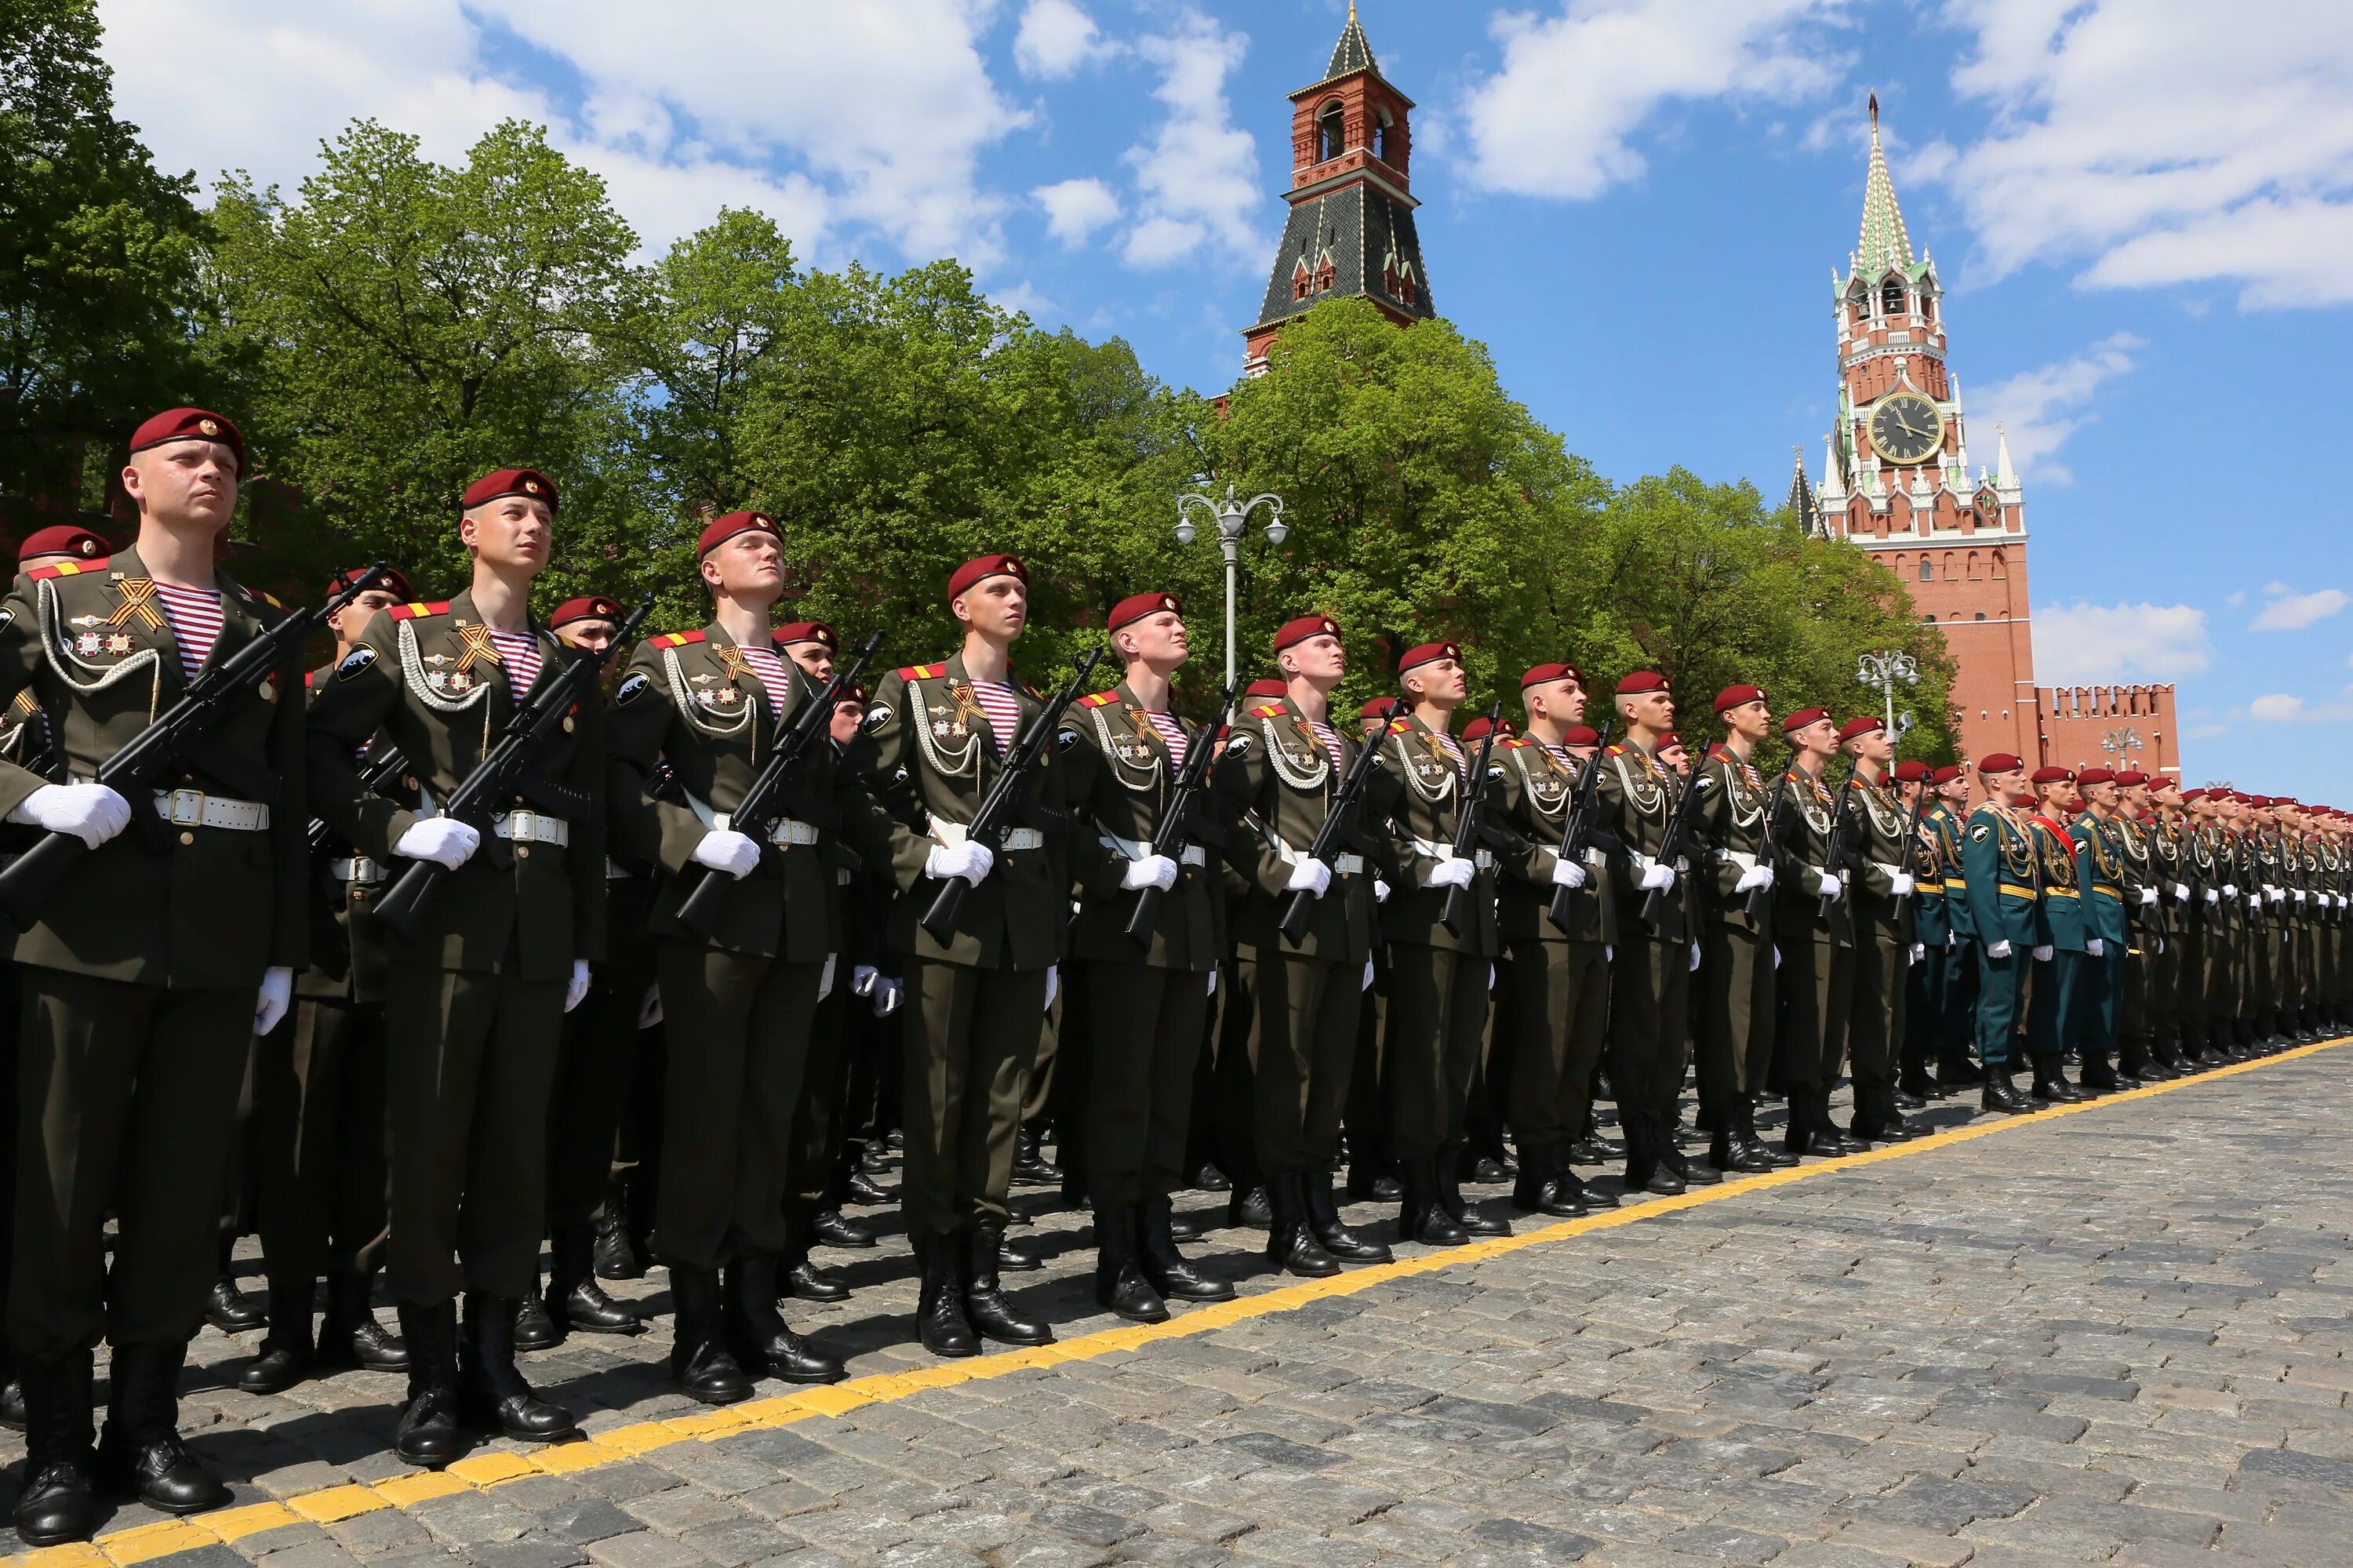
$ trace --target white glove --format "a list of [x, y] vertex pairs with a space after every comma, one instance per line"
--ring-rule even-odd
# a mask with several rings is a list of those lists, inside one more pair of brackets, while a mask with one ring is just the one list
[[2159, 890], [2152, 885], [2141, 889], [2141, 902], [2144, 906], [2156, 905], [2159, 897]]
[[692, 862], [740, 880], [758, 865], [761, 847], [755, 840], [732, 830], [712, 829], [699, 841], [691, 856]]
[[821, 971], [817, 999], [820, 1002], [828, 998], [834, 987], [838, 964], [838, 955], [828, 953]]
[[1059, 965], [1050, 965], [1046, 977], [1044, 999], [1044, 1009], [1050, 1010], [1059, 991]]
[[1614, 963], [1614, 945], [1605, 943], [1605, 963]]
[[1360, 987], [1360, 991], [1370, 991], [1375, 981], [1376, 972], [1374, 960], [1368, 957], [1363, 969]]
[[1958, 946], [1959, 938], [1957, 932], [1948, 931], [1944, 945], [1947, 951]]
[[1671, 889], [1675, 880], [1676, 874], [1672, 866], [1653, 862], [1645, 871], [1638, 885], [1641, 891], [1667, 890]]
[[2294, 893], [2295, 901], [2300, 903], [2306, 902], [2306, 890], [2296, 889]]
[[74, 834], [93, 850], [121, 832], [129, 823], [131, 811], [127, 800], [111, 787], [94, 783], [60, 785], [47, 784], [37, 787], [8, 813], [8, 821], [35, 825], [49, 831]]
[[659, 983], [649, 984], [643, 999], [636, 1027], [641, 1030], [659, 1024], [665, 1016]]
[[1783, 960], [1781, 952], [1778, 946], [1772, 949], [1774, 968], [1777, 971], [1782, 965]]
[[871, 965], [854, 965], [851, 994], [862, 997], [871, 997], [877, 983], [881, 978], [879, 969]]
[[2211, 887], [2206, 890], [2205, 897], [2209, 904], [2219, 904], [2223, 895], [2219, 891]]
[[1843, 895], [1843, 881], [1841, 875], [1825, 869], [1818, 871], [1820, 881], [1820, 895], [1834, 901]]
[[1915, 880], [1910, 873], [1897, 872], [1891, 878], [1891, 895], [1894, 896], [1908, 896], [1915, 893], [1916, 885]]
[[1915, 965], [1924, 962], [1926, 955], [1925, 943], [1915, 942], [1911, 946], [1910, 961]]
[[1328, 892], [1333, 874], [1330, 867], [1323, 861], [1304, 857], [1293, 865], [1285, 888], [1287, 892], [1307, 891], [1319, 899]]
[[1556, 858], [1551, 874], [1551, 880], [1555, 885], [1574, 889], [1584, 887], [1589, 880], [1586, 869], [1575, 861]]
[[2054, 948], [2048, 945], [2041, 945], [2032, 948], [2032, 959], [2038, 962], [2051, 962], [2054, 958]]
[[1216, 994], [1218, 983], [1218, 970], [1214, 968], [1207, 972], [1207, 986], [1206, 994], [1212, 997]]
[[1490, 963], [1487, 968], [1487, 975], [1486, 989], [1492, 992], [1495, 986], [1498, 976], [1498, 969], [1495, 964]]
[[254, 1032], [257, 1036], [269, 1034], [284, 1017], [290, 1007], [292, 994], [293, 972], [290, 967], [271, 967], [266, 969], [259, 987], [256, 1006]]
[[954, 845], [936, 844], [928, 852], [923, 874], [937, 879], [961, 877], [976, 886], [990, 873], [994, 863], [994, 854], [987, 845], [968, 840]]
[[1690, 971], [1696, 971], [1702, 961], [1702, 948], [1697, 942], [1690, 943], [1688, 968]]
[[1377, 904], [1385, 904], [1393, 890], [1385, 879], [1376, 876], [1374, 880], [1374, 889]]
[[2088, 956], [2094, 958], [2105, 957], [2105, 946], [2101, 938], [2086, 938], [2085, 950]]
[[1154, 853], [1128, 863], [1123, 875], [1122, 888], [1130, 891], [1137, 891], [1148, 886], [1166, 891], [1177, 878], [1179, 869], [1177, 862], [1168, 857]]
[[1760, 864], [1744, 871], [1736, 882], [1734, 892], [1744, 893], [1761, 887], [1770, 886], [1774, 880], [1772, 867]]
[[903, 996], [903, 981], [898, 978], [880, 977], [873, 990], [872, 1003], [874, 1016], [888, 1017], [899, 1008]]
[[2189, 888], [2184, 884], [2178, 882], [2173, 885], [2174, 895], [2178, 902], [2188, 902], [2191, 896]]
[[1477, 869], [1472, 860], [1450, 856], [1438, 862], [1430, 874], [1427, 885], [1432, 888], [1468, 888]]
[[586, 996], [590, 984], [590, 964], [586, 959], [575, 959], [565, 994], [564, 1011], [567, 1013], [575, 1010]]
[[396, 856], [434, 862], [451, 871], [459, 867], [479, 850], [480, 840], [480, 832], [468, 823], [443, 815], [417, 820], [405, 832], [392, 848]]
[[1987, 957], [1994, 959], [2006, 959], [2012, 956], [2013, 948], [2008, 938], [2001, 938], [1987, 946], [1985, 952]]
[[2166, 952], [2166, 945], [2164, 938], [2160, 935], [2156, 938], [2156, 952], [2161, 956]]
[[2235, 898], [2240, 892], [2235, 884], [2225, 884], [2222, 891], [2225, 896]]

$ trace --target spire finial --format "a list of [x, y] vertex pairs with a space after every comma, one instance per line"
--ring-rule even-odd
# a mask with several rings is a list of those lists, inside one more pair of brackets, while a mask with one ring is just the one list
[[[1875, 90], [1869, 94], [1868, 104], [1869, 115], [1874, 138], [1876, 138], [1878, 129], [1879, 109]], [[1351, 14], [1354, 15], [1354, 0], [1351, 0]]]

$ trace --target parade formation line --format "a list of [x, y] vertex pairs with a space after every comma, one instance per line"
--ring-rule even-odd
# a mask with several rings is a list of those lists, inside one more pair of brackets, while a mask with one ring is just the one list
[[570, 1474], [616, 1464], [674, 1444], [718, 1439], [904, 1399], [924, 1391], [1124, 1351], [1298, 1309], [1400, 1278], [1433, 1273], [1799, 1181], [1845, 1174], [1874, 1164], [2174, 1092], [2353, 1044], [2349, 1035], [2091, 1100], [1965, 1126], [1843, 1158], [1748, 1176], [1516, 1234], [1435, 1251], [1188, 1311], [1162, 1324], [1122, 1326], [1050, 1345], [849, 1381], [696, 1414], [628, 1425], [530, 1452], [499, 1450], [476, 1453], [437, 1472], [420, 1471], [368, 1483], [340, 1484], [295, 1496], [121, 1530], [96, 1540], [36, 1550], [4, 1560], [7, 1568], [122, 1568], [300, 1523], [325, 1524], [536, 1476]]

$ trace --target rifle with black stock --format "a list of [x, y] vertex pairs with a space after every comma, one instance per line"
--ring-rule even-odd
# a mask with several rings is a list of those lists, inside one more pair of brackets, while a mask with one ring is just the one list
[[[174, 767], [189, 764], [246, 799], [269, 805], [281, 791], [278, 775], [212, 743], [211, 735], [244, 700], [257, 698], [260, 683], [276, 677], [287, 658], [327, 619], [375, 588], [388, 568], [379, 562], [319, 606], [293, 611], [222, 660], [201, 670], [181, 698], [97, 768], [94, 781], [111, 788], [129, 804], [133, 822], [160, 849], [170, 834], [155, 800], [160, 781]], [[0, 870], [0, 909], [19, 930], [29, 929], [58, 884], [93, 850], [73, 833], [52, 831]], [[290, 692], [283, 700], [301, 700]]]
[[[1024, 730], [998, 772], [997, 778], [976, 810], [966, 832], [969, 840], [981, 842], [994, 853], [1001, 853], [1023, 782], [1052, 742], [1063, 715], [1082, 692], [1088, 677], [1103, 652], [1098, 648], [1082, 658], [1070, 682], [1050, 701], [1037, 721]], [[973, 885], [962, 876], [946, 877], [918, 924], [935, 942], [944, 945], [953, 938], [963, 903]]]
[[[1479, 815], [1490, 780], [1489, 763], [1501, 725], [1502, 701], [1497, 699], [1487, 716], [1489, 727], [1482, 739], [1461, 803], [1451, 853], [1455, 859], [1470, 859], [1474, 852], [1479, 833]], [[1441, 923], [1450, 935], [1460, 938], [1469, 908], [1470, 889], [1464, 885], [1448, 888], [1441, 913]]]
[[[560, 668], [541, 676], [486, 749], [479, 762], [444, 803], [443, 813], [473, 826], [485, 838], [491, 837], [495, 817], [518, 795], [560, 818], [575, 821], [590, 804], [578, 793], [540, 775], [534, 766], [540, 754], [558, 734], [575, 703], [596, 698], [604, 669], [620, 650], [631, 644], [656, 602], [649, 594], [622, 624], [614, 639], [602, 651], [573, 647]], [[437, 861], [413, 860], [379, 902], [375, 917], [404, 938], [412, 936], [449, 870]]]
[[[1765, 808], [1761, 824], [1758, 860], [1760, 864], [1773, 866], [1778, 853], [1778, 824], [1782, 806], [1787, 795], [1789, 775], [1794, 766], [1794, 758], [1779, 771]], [[1747, 896], [1746, 912], [1751, 920], [1761, 925], [1768, 918], [1774, 895], [1774, 885], [1768, 883], [1751, 889]]]
[[[1556, 855], [1558, 860], [1584, 866], [1593, 839], [1598, 812], [1598, 786], [1603, 758], [1608, 749], [1614, 721], [1605, 721], [1593, 754], [1587, 759], [1570, 810], [1565, 814], [1562, 838]], [[1575, 889], [1564, 884], [1556, 885], [1548, 908], [1548, 916], [1556, 927], [1567, 933], [1571, 924]], [[1585, 890], [1599, 895], [1589, 876]]]
[[[1683, 780], [1653, 863], [1673, 869], [1683, 855], [1696, 806], [1704, 763], [1696, 761], [1688, 779]], [[1640, 916], [1646, 922], [1654, 922], [1661, 916], [1665, 901], [1673, 889], [1671, 885], [1648, 890]], [[1662, 773], [1671, 777], [1672, 771], [1662, 766]]]
[[[408, 760], [398, 746], [390, 746], [379, 754], [372, 755], [360, 773], [361, 790], [364, 795], [375, 793], [391, 779], [406, 773], [408, 768]], [[310, 848], [314, 852], [324, 848], [331, 835], [331, 830], [323, 820], [314, 816], [308, 822], [308, 840]]]
[[[1841, 875], [1842, 883], [1848, 873], [1843, 869], [1852, 853], [1846, 842], [1852, 836], [1854, 775], [1854, 764], [1850, 760], [1848, 771], [1839, 789], [1825, 845], [1824, 871]], [[1825, 892], [1820, 900], [1820, 916], [1828, 920], [1841, 895]]]
[[[1377, 755], [1403, 704], [1401, 699], [1393, 699], [1380, 715], [1377, 731], [1367, 737], [1332, 801], [1306, 857], [1329, 865], [1347, 830], [1346, 824], [1377, 762]], [[1306, 932], [1318, 895], [1303, 888], [1293, 894], [1280, 925], [1281, 935], [1295, 945]]]
[[[786, 805], [804, 758], [818, 737], [828, 736], [832, 715], [842, 692], [856, 683], [857, 676], [885, 640], [879, 630], [871, 634], [850, 664], [836, 673], [819, 697], [798, 711], [779, 738], [767, 761], [728, 818], [726, 827], [759, 842], [786, 812]], [[681, 926], [697, 938], [707, 938], [715, 927], [728, 885], [709, 866], [691, 863], [681, 874], [688, 888], [676, 914]]]
[[[1914, 802], [1910, 808], [1906, 831], [1902, 841], [1902, 857], [1898, 868], [1917, 878], [1918, 835], [1925, 805], [1931, 792], [1931, 787], [1925, 778], [1919, 782]], [[1913, 895], [1906, 893], [1894, 895], [1894, 906], [1899, 916]]]
[[[1228, 722], [1242, 681], [1239, 675], [1224, 688], [1216, 714], [1192, 736], [1184, 771], [1180, 774], [1155, 828], [1151, 852], [1181, 862], [1189, 841], [1189, 819], [1208, 788], [1209, 767], [1215, 757], [1218, 730]], [[1149, 946], [1164, 890], [1155, 885], [1140, 889], [1125, 929], [1129, 938], [1140, 945]]]

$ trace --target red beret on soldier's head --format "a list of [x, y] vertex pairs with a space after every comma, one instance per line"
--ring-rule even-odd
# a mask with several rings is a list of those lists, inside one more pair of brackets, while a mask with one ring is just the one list
[[994, 554], [978, 556], [965, 562], [953, 573], [947, 583], [946, 599], [951, 602], [982, 581], [999, 576], [1011, 576], [1026, 586], [1029, 580], [1028, 568], [1018, 557], [1008, 554]]
[[1885, 727], [1884, 722], [1879, 717], [1869, 715], [1861, 715], [1846, 722], [1838, 731], [1838, 738], [1841, 744], [1872, 733], [1883, 731]]
[[414, 599], [414, 589], [406, 577], [395, 567], [385, 567], [380, 569], [359, 567], [346, 568], [334, 573], [327, 586], [327, 596], [331, 598], [371, 575], [376, 579], [369, 587], [395, 595], [400, 602]]
[[1282, 625], [1273, 635], [1272, 650], [1277, 655], [1288, 649], [1321, 635], [1340, 636], [1339, 628], [1329, 617], [1317, 614], [1296, 618]]
[[1958, 765], [1947, 765], [1935, 769], [1929, 779], [1932, 786], [1940, 787], [1959, 779], [1962, 775], [1963, 770]]
[[1714, 706], [1715, 712], [1720, 715], [1734, 707], [1754, 702], [1760, 703], [1767, 700], [1763, 688], [1748, 684], [1736, 684], [1725, 688], [1715, 696]]
[[1482, 741], [1493, 727], [1499, 739], [1513, 736], [1514, 728], [1508, 718], [1500, 720], [1491, 726], [1489, 719], [1483, 715], [1472, 720], [1465, 726], [1461, 737], [1464, 743]]
[[1785, 735], [1830, 718], [1829, 710], [1820, 707], [1807, 707], [1796, 710], [1785, 717], [1781, 727]]
[[597, 620], [609, 620], [617, 627], [624, 616], [619, 604], [608, 596], [590, 595], [568, 599], [558, 606], [549, 619], [548, 625], [551, 631], [577, 621]]
[[1986, 776], [2019, 771], [2024, 768], [2023, 760], [2014, 754], [1994, 753], [1979, 758], [1977, 764], [1978, 774]]
[[2203, 789], [2192, 789], [2182, 792], [2182, 800], [2186, 804], [2204, 798], [2211, 792]]
[[1450, 641], [1433, 641], [1417, 645], [1407, 650], [1397, 662], [1397, 673], [1400, 676], [1423, 664], [1447, 659], [1461, 660], [1459, 645]]
[[1628, 673], [1621, 677], [1615, 689], [1615, 694], [1620, 696], [1655, 693], [1672, 693], [1669, 679], [1658, 671], [1638, 670]]
[[60, 556], [80, 560], [90, 560], [109, 556], [111, 550], [100, 536], [87, 529], [75, 525], [55, 525], [34, 531], [18, 547], [19, 566], [37, 557]]
[[2073, 770], [2060, 766], [2047, 766], [2035, 770], [2031, 777], [2031, 782], [2038, 787], [2050, 784], [2071, 781], [2075, 778]]
[[1566, 747], [1598, 747], [1600, 738], [1599, 733], [1590, 726], [1581, 725], [1571, 726], [1564, 731], [1561, 744]]
[[862, 705], [869, 694], [868, 690], [862, 683], [849, 683], [842, 688], [837, 700], [839, 704]]
[[1893, 770], [1893, 777], [1896, 781], [1904, 783], [1916, 783], [1928, 781], [1931, 770], [1924, 761], [1907, 760], [1897, 764]]
[[2122, 787], [2132, 788], [2146, 786], [2151, 782], [2149, 776], [2141, 771], [2126, 769], [2116, 772], [2115, 776], [2115, 782]]
[[461, 510], [470, 511], [503, 497], [520, 495], [543, 503], [553, 514], [559, 506], [558, 488], [544, 474], [532, 469], [511, 468], [499, 470], [485, 475], [468, 487], [461, 497]]
[[818, 643], [834, 652], [839, 652], [838, 633], [829, 624], [816, 620], [803, 620], [778, 626], [773, 632], [773, 641], [781, 647], [807, 642]]
[[698, 538], [698, 557], [706, 556], [717, 546], [738, 535], [754, 532], [763, 533], [781, 542], [781, 529], [773, 518], [756, 511], [739, 511], [721, 516], [706, 526]]
[[1287, 684], [1280, 679], [1266, 678], [1252, 682], [1246, 687], [1243, 694], [1245, 698], [1282, 697], [1287, 694]]
[[1660, 753], [1681, 747], [1683, 744], [1678, 734], [1672, 731], [1663, 733], [1659, 738], [1657, 748]]
[[2076, 777], [2075, 781], [2082, 786], [2116, 782], [2116, 775], [2112, 769], [2103, 767], [2094, 767], [2084, 769]]
[[1523, 690], [1535, 685], [1573, 679], [1582, 685], [1584, 678], [1580, 671], [1574, 665], [1564, 662], [1546, 662], [1530, 667], [1524, 674], [1521, 683]]
[[154, 415], [139, 426], [131, 436], [128, 451], [135, 453], [182, 440], [209, 440], [227, 447], [234, 453], [239, 476], [245, 472], [247, 453], [242, 437], [236, 425], [226, 417], [199, 408], [177, 408]]
[[1180, 601], [1174, 596], [1166, 593], [1147, 593], [1129, 597], [1113, 607], [1106, 621], [1106, 631], [1114, 632], [1126, 625], [1161, 612], [1182, 613]]
[[1370, 719], [1382, 716], [1389, 711], [1398, 699], [1390, 697], [1377, 697], [1361, 704], [1358, 712], [1359, 719]]

